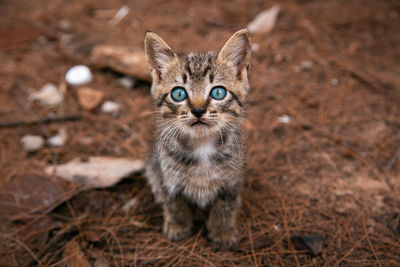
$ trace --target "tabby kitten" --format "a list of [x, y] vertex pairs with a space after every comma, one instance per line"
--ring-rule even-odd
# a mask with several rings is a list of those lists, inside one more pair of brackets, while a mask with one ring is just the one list
[[209, 239], [219, 248], [228, 248], [238, 240], [238, 232], [236, 228], [236, 217], [241, 204], [240, 189], [244, 179], [243, 174], [245, 146], [240, 127], [240, 122], [244, 116], [243, 104], [249, 90], [248, 71], [251, 50], [248, 31], [244, 29], [237, 32], [229, 39], [216, 57], [213, 53], [196, 54], [192, 53], [182, 57], [177, 56], [164, 40], [155, 33], [148, 32], [145, 37], [145, 49], [151, 71], [153, 82], [150, 90], [157, 107], [156, 139], [155, 146], [146, 168], [146, 175], [156, 200], [163, 207], [164, 217], [163, 231], [170, 240], [180, 240], [190, 235], [192, 226], [192, 207], [195, 206], [207, 212], [208, 216], [206, 225]]

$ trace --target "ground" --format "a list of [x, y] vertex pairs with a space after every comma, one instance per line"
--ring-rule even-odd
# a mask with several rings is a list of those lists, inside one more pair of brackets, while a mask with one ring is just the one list
[[[207, 241], [204, 224], [199, 223], [193, 236], [180, 242], [169, 242], [161, 232], [163, 212], [155, 203], [143, 175], [135, 175], [110, 188], [87, 190], [68, 196], [47, 208], [31, 214], [10, 214], [10, 210], [0, 209], [0, 261], [3, 266], [56, 266], [76, 261], [97, 266], [133, 266], [156, 265], [196, 266], [398, 266], [400, 262], [400, 188], [399, 183], [400, 175], [400, 3], [396, 1], [329, 0], [278, 1], [281, 9], [276, 26], [270, 33], [252, 35], [252, 41], [260, 47], [254, 51], [250, 73], [251, 89], [247, 104], [247, 119], [244, 129], [248, 147], [247, 154], [246, 183], [243, 189], [243, 204], [238, 221], [241, 238], [239, 244], [230, 250], [217, 250]], [[130, 90], [117, 84], [120, 74], [91, 65], [89, 58], [90, 50], [97, 44], [123, 45], [142, 49], [145, 30], [151, 30], [161, 35], [178, 52], [217, 51], [234, 31], [246, 26], [259, 12], [272, 6], [276, 1], [237, 0], [225, 1], [114, 1], [98, 0], [44, 1], [2, 0], [0, 13], [0, 123], [41, 118], [53, 112], [59, 116], [78, 114], [78, 120], [13, 127], [3, 125], [0, 129], [0, 182], [3, 196], [16, 188], [26, 187], [24, 192], [49, 190], [40, 181], [53, 181], [54, 177], [46, 177], [42, 169], [50, 164], [67, 162], [76, 157], [103, 156], [145, 158], [151, 144], [154, 123], [148, 82], [139, 82]], [[123, 106], [118, 116], [102, 113], [98, 108], [90, 112], [83, 110], [78, 103], [75, 88], [67, 87], [65, 102], [56, 108], [46, 108], [28, 101], [29, 92], [38, 90], [46, 83], [62, 84], [65, 72], [75, 64], [89, 64], [95, 79], [89, 86], [102, 91], [106, 100], [112, 100]], [[20, 138], [26, 134], [38, 134], [45, 137], [51, 136], [64, 126], [69, 136], [66, 145], [56, 148], [46, 146], [34, 154], [28, 154], [22, 149]], [[316, 235], [323, 237], [323, 249], [315, 255], [297, 246], [293, 236]], [[130, 6], [131, 12], [116, 26], [110, 26], [109, 21], [123, 4]], [[136, 202], [127, 212], [122, 209], [123, 205], [135, 196]], [[278, 117], [288, 115], [289, 123], [278, 122]]]

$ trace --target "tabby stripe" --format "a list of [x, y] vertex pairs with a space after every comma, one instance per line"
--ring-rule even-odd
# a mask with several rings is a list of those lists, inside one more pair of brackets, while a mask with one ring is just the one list
[[159, 107], [160, 107], [165, 103], [170, 110], [171, 110], [173, 114], [176, 114], [178, 110], [176, 106], [172, 103], [167, 100], [166, 97], [167, 97], [169, 93], [168, 93], [164, 95], [161, 99], [157, 105]]
[[190, 63], [188, 62], [185, 67], [186, 71], [188, 72], [189, 76], [192, 76], [192, 71], [190, 67]]
[[230, 91], [229, 91], [232, 95], [233, 99], [237, 102], [240, 107], [244, 107], [243, 106], [241, 102], [238, 98], [236, 94]]
[[162, 105], [169, 93], [164, 94], [163, 96], [157, 105], [157, 107], [161, 107]]
[[236, 200], [238, 196], [241, 183], [235, 183], [235, 184], [228, 189], [228, 188], [223, 189], [219, 194], [219, 198], [224, 201], [232, 202]]
[[226, 143], [226, 142], [228, 138], [227, 133], [224, 131], [222, 131], [220, 135], [218, 137], [216, 141], [216, 145], [219, 146], [220, 146]]
[[229, 99], [226, 103], [222, 105], [223, 110], [224, 109], [228, 108], [235, 99], [233, 98], [235, 97], [233, 97]]
[[239, 114], [235, 111], [227, 108], [223, 108], [222, 111], [226, 113], [228, 113], [234, 116], [235, 117], [239, 117]]
[[168, 108], [170, 109], [173, 114], [177, 114], [178, 110], [177, 106], [170, 102], [166, 100], [165, 99], [165, 103], [166, 103]]
[[235, 111], [234, 110], [229, 108], [233, 101], [237, 101], [240, 107], [240, 102], [238, 102], [238, 100], [233, 97], [229, 99], [222, 107], [222, 111], [230, 114], [236, 117], [239, 117], [239, 114]]
[[177, 141], [181, 146], [184, 150], [188, 150], [193, 148], [192, 147], [190, 140], [187, 136], [186, 136], [181, 135], [177, 136]]
[[209, 65], [203, 70], [202, 75], [204, 77], [205, 77], [211, 69], [211, 68]]
[[214, 76], [211, 72], [209, 76], [210, 82], [211, 83], [213, 83], [214, 77]]
[[211, 157], [213, 158], [211, 158], [214, 164], [218, 164], [218, 165], [222, 164], [226, 161], [232, 158], [232, 154], [224, 153], [216, 153], [216, 154]]
[[172, 158], [176, 161], [186, 166], [191, 166], [197, 163], [197, 160], [187, 155], [186, 153], [182, 152], [175, 152], [170, 150], [166, 147], [164, 146], [167, 152], [168, 156]]

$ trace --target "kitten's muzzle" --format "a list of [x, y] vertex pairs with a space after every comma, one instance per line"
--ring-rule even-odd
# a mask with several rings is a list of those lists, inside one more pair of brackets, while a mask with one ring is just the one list
[[202, 107], [200, 108], [195, 108], [191, 109], [191, 113], [196, 117], [199, 118], [207, 111]]

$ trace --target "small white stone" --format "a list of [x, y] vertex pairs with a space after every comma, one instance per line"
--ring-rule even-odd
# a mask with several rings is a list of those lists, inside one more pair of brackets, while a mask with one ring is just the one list
[[260, 48], [260, 45], [257, 43], [252, 43], [251, 48], [252, 52], [258, 52]]
[[315, 64], [311, 61], [307, 60], [303, 61], [302, 61], [300, 65], [301, 68], [304, 69], [311, 69], [314, 65]]
[[87, 66], [83, 65], [78, 65], [69, 69], [66, 73], [65, 78], [68, 84], [69, 84], [73, 86], [80, 86], [90, 82], [93, 78], [90, 70]]
[[122, 210], [125, 212], [127, 212], [135, 205], [137, 201], [135, 197], [133, 197], [133, 198], [129, 200], [122, 206]]
[[303, 61], [302, 61], [300, 65], [299, 64], [300, 70], [307, 70], [311, 69], [314, 65], [315, 64], [311, 61], [307, 60]]
[[101, 108], [102, 111], [106, 113], [112, 113], [116, 112], [120, 109], [120, 105], [118, 103], [111, 101], [107, 101], [105, 102], [104, 102]]
[[63, 93], [53, 84], [49, 83], [42, 87], [42, 88], [39, 92], [35, 92], [31, 94], [30, 93], [29, 99], [33, 101], [38, 100], [42, 105], [51, 106], [55, 106], [59, 104], [63, 101], [64, 97]]
[[126, 76], [125, 77], [118, 79], [117, 83], [118, 85], [128, 89], [131, 89], [134, 85], [136, 81], [133, 78]]
[[67, 133], [65, 128], [61, 128], [58, 133], [57, 135], [50, 137], [47, 141], [48, 144], [53, 147], [60, 147], [64, 145], [66, 143], [67, 139]]
[[40, 136], [34, 135], [26, 135], [21, 138], [21, 142], [23, 146], [24, 149], [28, 152], [34, 152], [39, 150], [44, 144], [44, 138]]
[[291, 120], [291, 118], [287, 115], [283, 115], [278, 117], [278, 122], [281, 123], [288, 124]]
[[132, 134], [128, 137], [128, 140], [133, 141], [138, 139], [138, 135], [134, 133]]
[[58, 22], [58, 27], [62, 30], [67, 31], [71, 29], [71, 23], [67, 20], [63, 19]]
[[47, 40], [46, 36], [42, 35], [38, 37], [38, 43], [42, 45], [46, 44], [48, 40]]
[[92, 137], [88, 136], [86, 136], [79, 140], [80, 143], [84, 145], [88, 145], [92, 144], [94, 140], [93, 139]]
[[332, 86], [337, 86], [339, 84], [339, 80], [337, 78], [333, 78], [333, 80], [332, 78], [330, 82]]
[[314, 63], [313, 62], [308, 60], [303, 60], [305, 61], [302, 61], [299, 65], [295, 66], [294, 70], [296, 71], [294, 72], [306, 71], [311, 69], [314, 65]]

